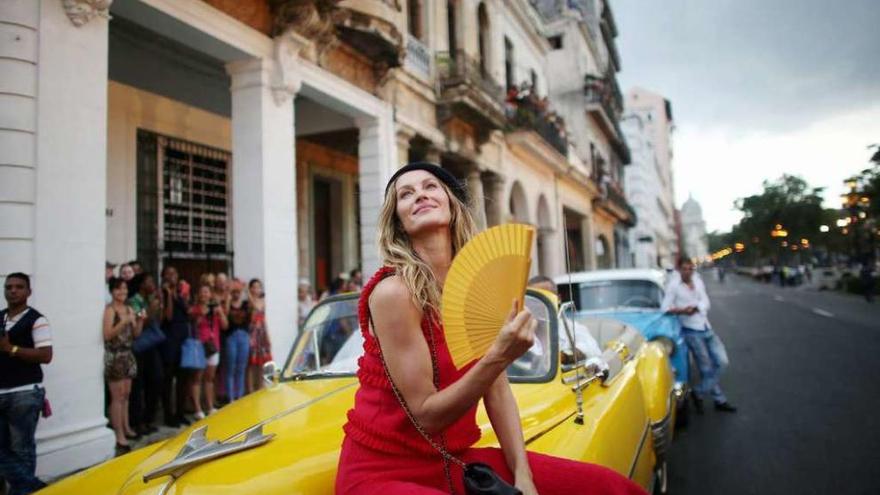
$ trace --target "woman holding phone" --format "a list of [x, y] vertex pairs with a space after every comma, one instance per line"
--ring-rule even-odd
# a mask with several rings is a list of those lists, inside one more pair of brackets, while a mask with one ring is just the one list
[[142, 309], [138, 314], [126, 303], [128, 296], [128, 288], [125, 279], [113, 277], [108, 284], [112, 297], [111, 303], [105, 307], [103, 318], [104, 360], [104, 375], [109, 387], [111, 396], [110, 411], [110, 421], [116, 437], [117, 452], [121, 454], [130, 451], [128, 440], [140, 438], [129, 423], [129, 400], [132, 380], [137, 374], [137, 364], [132, 349], [133, 340], [140, 334], [146, 314]]

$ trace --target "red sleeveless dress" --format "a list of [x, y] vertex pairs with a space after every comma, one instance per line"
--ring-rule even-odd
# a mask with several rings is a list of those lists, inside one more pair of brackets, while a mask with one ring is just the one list
[[[415, 429], [395, 397], [383, 369], [376, 339], [369, 332], [369, 296], [377, 283], [394, 273], [392, 268], [382, 267], [364, 287], [359, 302], [359, 320], [364, 339], [364, 354], [359, 360], [358, 376], [360, 387], [355, 396], [354, 406], [348, 413], [348, 421], [343, 427], [346, 435], [340, 456], [336, 484], [336, 494], [375, 494], [380, 495], [449, 493], [449, 488], [442, 458]], [[536, 487], [542, 495], [565, 494], [644, 494], [642, 489], [616, 472], [603, 467], [529, 452], [528, 457]], [[499, 448], [472, 448], [481, 435], [476, 422], [475, 406], [444, 430], [447, 449], [466, 463], [477, 462], [488, 464], [502, 477], [513, 484], [513, 477]], [[445, 388], [462, 376], [469, 368], [457, 370], [453, 364], [443, 333], [442, 325], [435, 319], [426, 316], [420, 325], [427, 341], [432, 330], [437, 353], [440, 388]], [[452, 463], [451, 471], [456, 493], [464, 494], [461, 469]]]

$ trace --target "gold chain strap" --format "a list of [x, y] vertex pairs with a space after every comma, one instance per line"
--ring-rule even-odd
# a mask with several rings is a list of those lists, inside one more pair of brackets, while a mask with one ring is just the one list
[[[409, 420], [420, 434], [433, 448], [439, 452], [444, 462], [444, 471], [451, 493], [455, 495], [455, 490], [450, 470], [450, 460], [463, 469], [466, 467], [465, 463], [456, 457], [452, 455], [444, 448], [445, 442], [445, 437], [443, 433], [439, 433], [441, 445], [435, 442], [415, 418], [399, 390], [396, 386], [392, 378], [383, 354], [374, 322], [369, 307], [367, 307], [368, 317], [373, 330], [373, 335], [377, 342], [378, 353], [383, 366], [384, 371], [394, 394]], [[429, 321], [429, 337], [432, 365], [433, 380], [435, 388], [439, 391], [439, 370], [436, 347], [434, 339], [433, 327]]]

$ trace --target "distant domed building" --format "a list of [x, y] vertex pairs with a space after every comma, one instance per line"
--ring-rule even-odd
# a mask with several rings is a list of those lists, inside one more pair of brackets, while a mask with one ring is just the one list
[[703, 218], [702, 209], [699, 203], [690, 194], [688, 200], [682, 205], [681, 210], [682, 239], [684, 250], [684, 254], [692, 258], [701, 259], [708, 255], [708, 245], [706, 225]]

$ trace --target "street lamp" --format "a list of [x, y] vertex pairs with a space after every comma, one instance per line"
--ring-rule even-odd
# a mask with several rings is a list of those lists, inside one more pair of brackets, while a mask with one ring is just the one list
[[825, 233], [829, 232], [829, 230], [830, 230], [828, 225], [821, 225], [819, 229], [820, 232]]

